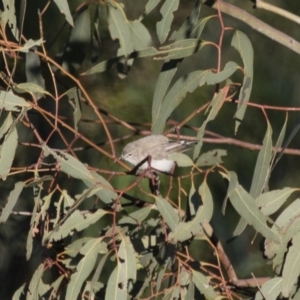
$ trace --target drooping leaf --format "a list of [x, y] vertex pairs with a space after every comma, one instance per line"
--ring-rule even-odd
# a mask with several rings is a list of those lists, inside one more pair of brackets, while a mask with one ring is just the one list
[[175, 40], [177, 41], [182, 40], [189, 38], [199, 38], [201, 33], [201, 31], [199, 34], [199, 26], [198, 26], [201, 7], [201, 1], [197, 1], [195, 7], [190, 16], [188, 16], [181, 26], [178, 31], [174, 31], [169, 39], [170, 41]]
[[174, 61], [169, 61], [164, 64], [161, 71], [156, 83], [153, 99], [152, 106], [152, 124], [156, 123], [161, 111], [162, 102], [173, 78], [177, 70], [177, 63]]
[[[234, 179], [234, 186], [230, 181], [228, 189], [228, 195], [232, 204], [237, 211], [247, 222], [247, 223], [253, 225], [254, 229], [261, 233], [265, 237], [271, 239], [275, 241], [279, 241], [279, 236], [266, 225], [267, 219], [261, 212], [258, 208], [254, 200], [249, 193], [246, 192], [241, 185], [235, 183], [236, 181]], [[234, 172], [230, 172], [230, 178], [236, 177], [236, 174]]]
[[105, 295], [105, 300], [118, 299], [126, 299], [127, 297], [127, 291], [126, 282], [124, 276], [125, 275], [122, 269], [122, 266], [119, 262], [113, 271], [112, 271], [107, 283], [107, 287]]
[[236, 30], [233, 36], [231, 45], [238, 51], [243, 61], [244, 67], [244, 77], [242, 86], [239, 95], [239, 99], [240, 103], [238, 106], [235, 116], [236, 119], [235, 132], [237, 132], [239, 126], [244, 117], [247, 107], [248, 106], [244, 104], [249, 101], [252, 89], [253, 79], [253, 61], [254, 57], [252, 45], [250, 40], [245, 34], [240, 31]]
[[11, 31], [11, 32], [17, 41], [19, 41], [19, 32], [17, 24], [16, 17], [15, 5], [12, 1], [8, 0], [3, 0], [3, 5], [4, 11], [1, 12], [1, 16], [0, 21], [4, 29], [8, 23], [8, 26], [7, 26]]
[[69, 103], [72, 106], [73, 110], [74, 124], [74, 128], [77, 132], [78, 128], [78, 126], [77, 125], [81, 118], [81, 90], [76, 87], [74, 87], [67, 91], [66, 95], [67, 95]]
[[19, 287], [14, 293], [14, 296], [13, 294], [12, 300], [17, 300], [21, 299], [22, 296], [23, 298], [25, 287], [26, 287], [26, 283], [25, 283]]
[[157, 208], [158, 210], [161, 214], [164, 220], [172, 231], [175, 230], [175, 229], [179, 222], [179, 217], [170, 203], [166, 200], [160, 197], [157, 197], [156, 200]]
[[86, 167], [80, 161], [69, 154], [59, 150], [54, 151], [44, 144], [42, 147], [43, 151], [44, 151], [46, 156], [50, 154], [56, 159], [59, 164], [61, 171], [62, 171], [74, 178], [84, 180], [91, 180], [92, 176]]
[[270, 215], [277, 211], [284, 203], [290, 195], [294, 192], [298, 190], [299, 189], [289, 188], [287, 187], [281, 190], [275, 190], [265, 193], [261, 194], [256, 200], [256, 203], [264, 215]]
[[66, 295], [66, 299], [77, 299], [83, 284], [88, 277], [91, 273], [94, 268], [99, 251], [100, 244], [102, 239], [96, 238], [91, 238], [83, 247], [80, 252], [84, 256], [77, 265], [75, 274], [73, 273], [68, 284]]
[[102, 201], [107, 204], [112, 203], [117, 197], [118, 196], [111, 184], [104, 178], [100, 175], [94, 172], [90, 172], [91, 178], [88, 179], [84, 179], [84, 182], [88, 188], [91, 188], [90, 194], [96, 194], [101, 200]]
[[126, 237], [122, 237], [122, 240], [119, 249], [118, 253], [119, 263], [121, 267], [124, 274], [123, 284], [126, 289], [132, 288], [134, 283], [135, 283], [137, 274], [136, 254], [133, 247], [131, 242], [128, 236], [124, 236]]
[[[29, 50], [34, 47], [39, 46], [44, 43], [44, 40], [42, 38], [38, 40], [34, 40], [30, 39], [23, 45], [18, 50], [21, 52], [29, 54], [30, 52]], [[37, 55], [33, 52], [31, 52], [31, 53]]]
[[122, 217], [118, 222], [118, 224], [132, 224], [136, 225], [137, 224], [141, 224], [147, 217], [150, 213], [152, 209], [152, 207], [150, 206], [146, 206], [131, 213], [127, 216]]
[[102, 209], [98, 209], [96, 212], [92, 213], [82, 214], [79, 210], [75, 210], [64, 223], [60, 226], [59, 226], [57, 230], [49, 232], [49, 233], [44, 235], [43, 240], [43, 242], [47, 240], [52, 241], [57, 241], [62, 239], [68, 236], [73, 234], [74, 230], [78, 232], [83, 230], [96, 222], [105, 215], [108, 213]]
[[201, 50], [204, 46], [208, 44], [207, 42], [202, 42], [201, 44], [201, 41], [197, 39], [187, 39], [185, 40], [181, 40], [160, 48], [159, 49], [162, 54], [166, 54], [167, 55], [161, 57], [162, 60], [174, 59], [172, 60], [184, 58], [192, 55], [196, 53]]
[[287, 244], [292, 238], [294, 236], [299, 232], [300, 220], [299, 215], [300, 217], [300, 200], [298, 198], [287, 207], [284, 210], [275, 221], [275, 223], [272, 227], [271, 230], [281, 237], [280, 243], [276, 243], [272, 240], [266, 239], [265, 244], [265, 254], [268, 258], [272, 258], [279, 253], [285, 253], [287, 248]]
[[68, 23], [72, 26], [74, 26], [73, 20], [69, 7], [68, 2], [65, 0], [54, 0], [54, 1], [58, 8], [60, 12], [64, 14]]
[[201, 127], [198, 131], [197, 138], [198, 142], [194, 148], [193, 155], [193, 159], [195, 159], [199, 156], [203, 142], [202, 140], [204, 135], [204, 131], [207, 125], [210, 121], [214, 120], [222, 106], [227, 95], [228, 89], [228, 87], [225, 87], [216, 94], [209, 106], [208, 109], [210, 109], [209, 113], [206, 119], [203, 123]]
[[201, 185], [198, 191], [201, 197], [203, 204], [198, 208], [195, 216], [192, 221], [186, 222], [180, 222], [175, 228], [169, 235], [169, 240], [175, 243], [179, 241], [182, 242], [191, 238], [196, 235], [202, 235], [203, 231], [202, 222], [209, 222], [212, 216], [213, 212], [213, 203], [212, 196], [205, 180]]
[[263, 146], [261, 150], [259, 152], [253, 176], [253, 178], [251, 186], [250, 191], [251, 196], [255, 199], [260, 195], [265, 185], [268, 175], [270, 168], [270, 164], [272, 152], [272, 129], [269, 122], [267, 122], [268, 127], [263, 142]]
[[41, 263], [34, 273], [32, 277], [29, 285], [26, 299], [32, 300], [39, 299], [40, 297], [39, 288], [42, 284], [42, 278], [44, 271], [44, 265], [42, 264]]
[[11, 90], [7, 92], [5, 91], [0, 91], [0, 108], [1, 110], [4, 109], [8, 111], [17, 111], [21, 110], [18, 108], [30, 108], [30, 104], [28, 103], [22, 98], [13, 94], [13, 93]]
[[209, 279], [201, 273], [192, 269], [192, 280], [195, 285], [201, 294], [203, 294], [207, 300], [216, 300], [217, 298], [217, 294], [209, 283]]
[[254, 300], [263, 300], [267, 299], [270, 300], [274, 300], [278, 299], [278, 297], [281, 291], [281, 288], [283, 279], [280, 277], [275, 277], [264, 283], [260, 288], [258, 292], [257, 292]]
[[133, 45], [134, 50], [138, 51], [146, 48], [151, 46], [152, 42], [152, 38], [148, 30], [143, 23], [140, 22], [136, 20], [134, 21], [128, 21], [128, 25], [131, 33], [131, 37]]
[[10, 192], [7, 203], [2, 212], [0, 219], [0, 223], [2, 223], [6, 222], [10, 215], [16, 203], [19, 199], [19, 197], [24, 187], [24, 182], [17, 182], [15, 185], [14, 189]]
[[[271, 158], [272, 160], [272, 129], [268, 121], [267, 124], [267, 130], [263, 142], [263, 146], [258, 155], [255, 167], [252, 181], [250, 189], [250, 195], [255, 199], [260, 195], [266, 184], [269, 177]], [[234, 231], [234, 236], [238, 236], [243, 232], [246, 227], [247, 223], [245, 219], [241, 218], [237, 226]]]
[[176, 162], [177, 166], [182, 167], [189, 167], [194, 165], [194, 164], [191, 158], [187, 155], [183, 153], [172, 153], [169, 157], [169, 159], [174, 160]]
[[222, 161], [222, 156], [226, 156], [227, 155], [227, 151], [222, 149], [214, 149], [214, 150], [204, 153], [200, 155], [196, 162], [196, 165], [200, 167], [209, 166], [213, 166], [219, 164], [220, 164], [224, 161]]
[[0, 136], [4, 136], [4, 140], [1, 146], [0, 147], [0, 179], [5, 180], [7, 176], [8, 175], [14, 159], [18, 143], [18, 135], [16, 127], [16, 121], [13, 121], [12, 115], [13, 114], [9, 113], [2, 126], [0, 130]]
[[282, 273], [282, 279], [283, 277], [282, 286], [282, 290], [281, 290], [283, 297], [289, 298], [287, 297], [289, 297], [294, 284], [295, 284], [300, 274], [300, 251], [299, 253], [300, 246], [300, 233], [299, 231], [297, 235], [293, 237], [292, 241], [292, 245], [289, 249], [286, 257]]
[[225, 67], [224, 70], [219, 73], [215, 73], [210, 70], [202, 71], [196, 71], [192, 72], [187, 75], [180, 78], [171, 88], [163, 100], [161, 108], [160, 113], [156, 119], [156, 122], [152, 124], [152, 134], [158, 134], [162, 132], [166, 122], [170, 115], [181, 102], [187, 93], [191, 93], [197, 88], [205, 84], [209, 85], [218, 83], [223, 81], [233, 74], [238, 68], [238, 65], [232, 62], [228, 62]]
[[128, 20], [127, 19], [123, 9], [119, 3], [115, 2], [114, 1], [114, 6], [110, 5], [108, 5], [109, 14], [108, 17], [108, 22], [110, 34], [113, 40], [118, 39], [120, 46], [120, 47], [117, 53], [117, 57], [122, 55], [127, 56], [134, 51], [133, 45], [131, 37], [131, 32]]
[[162, 16], [162, 20], [157, 23], [156, 28], [158, 38], [161, 44], [165, 42], [169, 33], [170, 29], [174, 16], [174, 12], [178, 9], [179, 5], [179, 0], [165, 0], [160, 10], [160, 12]]
[[161, 0], [148, 0], [148, 1], [145, 7], [145, 11], [141, 17], [140, 15], [139, 21], [140, 21], [145, 17], [143, 16], [147, 16], [161, 1]]

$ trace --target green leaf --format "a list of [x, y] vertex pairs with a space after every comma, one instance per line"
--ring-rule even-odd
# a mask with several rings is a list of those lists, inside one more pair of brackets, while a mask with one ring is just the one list
[[275, 254], [281, 253], [285, 253], [287, 248], [287, 244], [292, 238], [294, 236], [299, 232], [300, 224], [300, 217], [299, 219], [300, 211], [300, 201], [298, 198], [287, 207], [283, 211], [276, 220], [274, 225], [272, 227], [272, 231], [278, 235], [282, 237], [280, 243], [276, 243], [267, 239], [265, 242], [265, 255], [269, 258], [273, 258]]
[[[261, 193], [265, 186], [267, 182], [269, 177], [270, 167], [272, 156], [272, 129], [270, 124], [267, 120], [267, 131], [264, 138], [263, 142], [263, 146], [259, 153], [257, 158], [250, 190], [250, 194], [254, 199], [258, 197]], [[234, 231], [234, 236], [239, 236], [245, 229], [248, 223], [242, 217]]]
[[5, 28], [7, 23], [8, 23], [8, 26], [7, 27], [11, 32], [17, 41], [19, 41], [19, 32], [16, 19], [15, 3], [10, 0], [2, 0], [4, 11], [1, 11], [1, 14], [0, 21], [3, 27], [4, 28]]
[[133, 44], [131, 38], [131, 32], [128, 20], [127, 19], [123, 9], [122, 8], [117, 2], [114, 2], [114, 8], [112, 5], [108, 5], [108, 12], [109, 10], [108, 19], [108, 23], [110, 34], [113, 40], [117, 39], [119, 40], [120, 48], [117, 53], [117, 57], [122, 55], [127, 56], [134, 51]]
[[65, 0], [54, 0], [54, 1], [58, 8], [60, 12], [64, 14], [68, 23], [72, 26], [74, 26], [73, 20], [69, 7], [68, 2]]
[[44, 93], [51, 96], [51, 94], [44, 89], [44, 88], [37, 84], [33, 82], [26, 82], [28, 83], [24, 83], [16, 84], [13, 89], [19, 93], [29, 93], [33, 95], [38, 99], [42, 97]]
[[99, 250], [99, 244], [101, 243], [101, 239], [97, 238], [91, 238], [83, 247], [80, 252], [80, 253], [85, 256], [81, 259], [76, 268], [76, 272], [72, 274], [71, 278], [67, 286], [66, 299], [77, 299], [83, 284], [88, 277], [91, 273], [95, 266], [95, 265]]
[[112, 271], [107, 283], [107, 286], [105, 296], [105, 300], [120, 299], [127, 299], [127, 290], [126, 283], [124, 280], [124, 273], [122, 269], [122, 266], [119, 262], [113, 271]]
[[[261, 212], [256, 205], [254, 200], [249, 193], [248, 193], [238, 184], [236, 184], [236, 174], [230, 171], [230, 181], [228, 189], [228, 195], [232, 204], [236, 210], [248, 223], [252, 225], [256, 231], [260, 232], [264, 237], [271, 239], [275, 241], [279, 241], [279, 236], [275, 233], [266, 225], [267, 219]], [[232, 184], [231, 178], [233, 178], [233, 182]]]
[[123, 284], [126, 289], [134, 287], [131, 285], [134, 284], [136, 280], [137, 271], [136, 254], [133, 247], [129, 237], [125, 235], [122, 239], [119, 249], [118, 253], [119, 261], [120, 266], [121, 264], [122, 271], [124, 274]]
[[177, 243], [178, 241], [182, 242], [191, 238], [196, 235], [198, 236], [203, 234], [203, 230], [202, 225], [203, 222], [209, 222], [212, 216], [213, 212], [213, 199], [206, 181], [203, 181], [199, 189], [199, 193], [201, 197], [203, 204], [199, 208], [193, 207], [197, 209], [196, 215], [193, 220], [188, 222], [180, 222], [175, 228], [169, 235], [168, 239], [174, 243]]
[[0, 223], [2, 223], [6, 222], [12, 211], [16, 203], [19, 199], [19, 197], [24, 187], [24, 182], [17, 182], [15, 185], [14, 189], [10, 192], [7, 203], [2, 212], [0, 219]]
[[65, 278], [65, 274], [63, 274], [60, 276], [52, 283], [50, 287], [51, 293], [49, 297], [49, 299], [58, 299], [59, 292], [60, 290], [61, 284]]
[[30, 108], [31, 105], [28, 103], [22, 98], [13, 94], [13, 93], [11, 90], [7, 92], [4, 91], [0, 91], [0, 108], [1, 110], [4, 109], [8, 111], [17, 111], [21, 110], [18, 108]]
[[196, 162], [196, 165], [200, 167], [208, 166], [212, 166], [223, 163], [222, 158], [222, 156], [226, 156], [227, 155], [227, 151], [222, 149], [214, 149], [214, 150], [204, 153], [200, 155]]
[[239, 99], [240, 103], [238, 106], [235, 116], [236, 119], [235, 132], [237, 132], [239, 126], [244, 117], [247, 106], [248, 105], [244, 105], [249, 101], [252, 89], [253, 79], [253, 61], [254, 57], [253, 50], [251, 42], [247, 36], [242, 32], [237, 30], [234, 34], [231, 45], [238, 51], [243, 61], [244, 67], [244, 77], [242, 86], [239, 95]]
[[166, 200], [160, 197], [157, 197], [156, 200], [157, 208], [158, 210], [161, 214], [164, 220], [172, 231], [174, 231], [179, 222], [179, 217], [170, 203]]
[[[252, 181], [250, 191], [250, 195], [255, 199], [260, 195], [267, 182], [269, 177], [271, 158], [272, 160], [272, 128], [267, 120], [267, 125], [268, 125], [266, 133], [263, 142], [263, 147], [259, 152], [255, 167]], [[238, 236], [243, 232], [246, 227], [247, 223], [242, 217], [234, 231], [234, 236]]]
[[203, 138], [205, 129], [207, 125], [210, 121], [214, 120], [222, 106], [226, 97], [227, 93], [227, 89], [224, 88], [217, 93], [211, 102], [207, 109], [210, 109], [209, 113], [206, 119], [203, 123], [201, 127], [198, 131], [197, 138], [198, 142], [194, 148], [193, 155], [193, 159], [195, 159], [199, 156], [203, 143]]
[[288, 298], [290, 295], [290, 293], [300, 274], [300, 250], [299, 252], [300, 246], [300, 232], [298, 232], [298, 233], [292, 240], [292, 246], [290, 247], [286, 257], [285, 262], [282, 273], [282, 279], [283, 277], [282, 286], [282, 296]]
[[96, 194], [100, 199], [102, 201], [107, 204], [109, 204], [113, 202], [118, 196], [111, 184], [105, 179], [100, 175], [94, 172], [90, 172], [91, 178], [87, 179], [84, 180], [85, 185], [89, 188], [91, 188], [90, 194]]
[[293, 188], [288, 188], [288, 187], [281, 190], [276, 190], [261, 194], [256, 200], [256, 203], [264, 215], [270, 215], [277, 211], [284, 203], [287, 199], [293, 192], [298, 191], [298, 189]]
[[168, 158], [176, 162], [177, 166], [182, 167], [189, 167], [194, 165], [194, 164], [191, 158], [185, 154], [183, 153], [172, 153]]
[[62, 239], [68, 236], [73, 234], [74, 230], [78, 232], [83, 230], [89, 226], [95, 223], [101, 218], [108, 213], [102, 209], [98, 209], [96, 212], [83, 214], [79, 211], [75, 210], [70, 216], [56, 231], [52, 231], [47, 234], [43, 236], [43, 241], [45, 241], [49, 239], [49, 241], [57, 241]]
[[72, 107], [73, 109], [74, 127], [75, 130], [78, 131], [78, 127], [77, 125], [81, 118], [82, 113], [81, 112], [81, 90], [76, 87], [74, 87], [72, 88], [66, 92], [66, 94], [68, 98], [69, 103]]
[[148, 30], [143, 23], [140, 22], [136, 20], [134, 21], [128, 21], [128, 25], [130, 29], [132, 42], [133, 44], [134, 49], [137, 51], [144, 49], [148, 47], [152, 44], [152, 38]]
[[178, 9], [179, 5], [179, 0], [165, 0], [160, 10], [160, 12], [162, 16], [162, 20], [157, 23], [156, 27], [158, 38], [161, 44], [164, 43], [169, 33], [172, 22], [174, 17], [173, 13]]
[[150, 213], [152, 209], [152, 207], [150, 206], [146, 206], [131, 213], [127, 216], [122, 217], [118, 222], [119, 225], [126, 224], [131, 224], [135, 225], [140, 224], [145, 220]]
[[278, 297], [281, 291], [281, 288], [283, 279], [280, 277], [275, 277], [264, 283], [260, 288], [258, 292], [257, 292], [254, 300], [266, 300], [264, 299], [270, 300], [274, 300], [278, 299]]
[[61, 171], [62, 171], [67, 174], [74, 178], [84, 180], [90, 180], [94, 178], [92, 176], [86, 167], [80, 161], [69, 154], [59, 150], [54, 151], [44, 144], [42, 146], [43, 151], [44, 151], [46, 156], [50, 154], [56, 159], [59, 164]]
[[184, 57], [190, 56], [196, 53], [201, 50], [204, 46], [208, 44], [197, 39], [187, 39], [185, 40], [180, 40], [166, 46], [162, 47], [159, 49], [162, 54], [166, 53], [167, 55], [166, 56], [162, 56], [161, 59], [166, 60], [171, 59], [175, 60], [176, 59], [186, 58]]
[[171, 62], [166, 62], [163, 66], [157, 81], [156, 84], [153, 98], [152, 109], [152, 124], [156, 123], [158, 118], [160, 114], [163, 98], [165, 97], [166, 92], [170, 85], [171, 81], [173, 78], [177, 70], [177, 65], [178, 64], [173, 61], [169, 61]]
[[210, 85], [222, 82], [234, 73], [239, 67], [236, 63], [232, 62], [228, 62], [223, 71], [219, 73], [215, 73], [211, 70], [201, 71], [195, 71], [188, 74], [180, 78], [171, 88], [167, 94], [162, 104], [161, 108], [160, 113], [156, 119], [156, 122], [153, 122], [152, 127], [152, 134], [158, 134], [162, 132], [166, 122], [170, 115], [181, 102], [187, 93], [191, 93], [195, 91], [195, 89], [202, 85], [206, 84]]
[[270, 164], [272, 152], [272, 129], [269, 122], [267, 122], [268, 127], [263, 142], [263, 146], [261, 150], [259, 152], [253, 176], [252, 185], [251, 183], [250, 194], [251, 196], [256, 199], [261, 193], [266, 183], [266, 179], [267, 179], [270, 168]]
[[9, 113], [2, 126], [0, 129], [0, 137], [5, 136], [1, 146], [0, 147], [0, 179], [1, 177], [4, 181], [8, 175], [14, 159], [18, 143], [18, 135], [16, 127], [16, 121], [13, 121], [12, 115], [13, 114]]
[[199, 18], [201, 7], [201, 2], [197, 1], [194, 9], [190, 16], [188, 16], [181, 26], [178, 31], [174, 31], [169, 39], [170, 40], [174, 40], [178, 41], [180, 40], [184, 40], [188, 38], [199, 38], [204, 27], [203, 25], [202, 31], [199, 27]]
[[[39, 46], [41, 46], [44, 42], [45, 41], [41, 38], [42, 39], [36, 40], [29, 39], [25, 44], [21, 46], [21, 48], [17, 49], [21, 52], [30, 54], [29, 53], [31, 52], [29, 50], [34, 47]], [[35, 55], [37, 54], [33, 53], [31, 54], [35, 54]]]
[[19, 287], [14, 293], [13, 298], [12, 296], [12, 300], [16, 300], [23, 299], [25, 286], [26, 286], [26, 283], [25, 283]]
[[207, 300], [215, 300], [217, 299], [217, 295], [212, 287], [212, 286], [209, 285], [209, 277], [204, 276], [203, 274], [192, 269], [192, 280], [195, 285], [201, 294], [203, 294]]
[[[51, 95], [46, 91], [45, 90], [45, 81], [42, 75], [42, 71], [40, 57], [33, 51], [29, 51], [26, 55], [25, 67], [27, 83], [32, 83], [36, 85], [35, 89], [40, 89], [43, 91], [37, 90], [39, 91], [33, 91], [34, 87], [29, 86], [25, 86], [26, 89], [29, 89], [29, 92], [33, 95], [36, 100], [39, 100], [45, 94]], [[19, 87], [19, 85], [15, 85], [14, 88]]]
[[170, 256], [168, 257], [166, 257], [164, 261], [158, 270], [157, 274], [156, 285], [156, 292], [158, 293], [160, 290], [162, 281], [164, 277], [167, 270], [171, 263], [171, 259]]
[[41, 263], [34, 273], [32, 277], [29, 285], [26, 299], [31, 300], [39, 299], [40, 297], [39, 289], [42, 284], [42, 278], [44, 271], [44, 265], [45, 264]]
[[145, 11], [142, 16], [140, 16], [139, 20], [140, 22], [143, 18], [143, 17], [148, 15], [161, 1], [162, 0], [148, 0], [148, 1], [145, 7]]

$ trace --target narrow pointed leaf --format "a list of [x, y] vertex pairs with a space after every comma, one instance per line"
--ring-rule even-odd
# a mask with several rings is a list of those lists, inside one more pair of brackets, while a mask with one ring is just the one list
[[175, 229], [179, 222], [179, 217], [172, 206], [169, 202], [162, 198], [158, 197], [157, 199], [156, 197], [156, 202], [158, 211], [160, 212], [164, 220], [172, 231], [175, 230]]
[[85, 256], [81, 259], [76, 268], [76, 272], [72, 274], [70, 281], [68, 284], [66, 295], [66, 299], [77, 299], [83, 284], [88, 277], [91, 273], [95, 266], [96, 261], [99, 251], [101, 240], [98, 238], [91, 238], [83, 247], [80, 252], [80, 253]]
[[178, 8], [179, 4], [179, 0], [165, 0], [165, 1], [162, 6], [160, 12], [162, 16], [162, 20], [157, 23], [156, 27], [158, 38], [161, 44], [164, 43], [169, 33], [172, 22], [174, 18], [174, 14], [173, 14]]
[[126, 56], [133, 52], [134, 50], [131, 38], [131, 32], [128, 21], [124, 12], [124, 11], [120, 5], [116, 2], [114, 2], [114, 8], [112, 5], [108, 5], [109, 12], [108, 19], [109, 30], [112, 38], [113, 40], [118, 39], [120, 46], [120, 47], [117, 53], [117, 56], [124, 55]]
[[300, 233], [299, 233], [293, 238], [292, 242], [292, 246], [290, 247], [286, 257], [284, 266], [282, 274], [283, 281], [282, 282], [282, 296], [288, 298], [292, 290], [293, 286], [296, 282], [300, 274], [300, 250], [299, 252], [300, 246]]
[[212, 286], [210, 286], [208, 277], [205, 276], [201, 273], [197, 271], [193, 270], [192, 271], [192, 280], [195, 285], [201, 294], [203, 294], [207, 300], [215, 300], [217, 299], [217, 295]]
[[68, 2], [65, 0], [54, 0], [54, 2], [57, 6], [60, 11], [60, 12], [64, 14], [68, 23], [72, 26], [74, 26], [73, 20], [69, 7]]
[[19, 197], [24, 187], [24, 182], [17, 182], [15, 185], [14, 189], [10, 192], [7, 203], [2, 212], [0, 219], [0, 223], [2, 223], [6, 222], [6, 221], [10, 215], [16, 203], [19, 199]]
[[62, 171], [74, 178], [78, 179], [87, 180], [91, 180], [92, 176], [86, 167], [79, 160], [75, 158], [71, 155], [62, 151], [58, 151], [58, 150], [54, 151], [44, 144], [43, 146], [42, 144], [42, 148], [44, 151], [46, 156], [50, 154], [59, 162], [59, 165]]
[[[232, 186], [230, 182], [228, 190], [228, 195], [232, 204], [239, 214], [246, 220], [248, 224], [252, 225], [256, 231], [260, 232], [264, 237], [271, 239], [275, 241], [279, 241], [279, 237], [266, 225], [267, 219], [261, 212], [256, 205], [254, 200], [249, 193], [246, 192], [239, 184]], [[236, 176], [234, 173], [230, 172], [230, 177]]]
[[265, 193], [261, 194], [256, 200], [256, 203], [264, 215], [270, 215], [277, 211], [285, 202], [287, 199], [293, 192], [298, 191], [298, 189], [290, 188], [285, 188], [281, 190], [275, 190]]
[[235, 132], [237, 132], [239, 126], [244, 117], [247, 106], [248, 105], [244, 105], [249, 101], [252, 89], [253, 79], [253, 61], [254, 57], [253, 50], [251, 42], [247, 36], [242, 32], [237, 30], [234, 34], [231, 45], [238, 51], [243, 61], [244, 67], [244, 77], [242, 86], [239, 95], [239, 99], [240, 103], [238, 106], [237, 111], [235, 117], [236, 119]]
[[272, 129], [269, 122], [267, 122], [268, 127], [263, 142], [263, 146], [261, 150], [259, 152], [253, 176], [253, 178], [251, 186], [250, 191], [251, 196], [256, 199], [261, 193], [265, 185], [268, 175], [270, 168], [270, 164], [272, 153]]

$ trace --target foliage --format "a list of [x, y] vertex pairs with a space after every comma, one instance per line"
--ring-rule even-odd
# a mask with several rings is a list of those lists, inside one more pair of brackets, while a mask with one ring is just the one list
[[[181, 9], [179, 0], [149, 0], [138, 17], [130, 21], [125, 5], [111, 0], [79, 3], [73, 14], [66, 0], [41, 3], [38, 11], [23, 5], [16, 9], [13, 1], [3, 0], [1, 19], [2, 84], [0, 94], [1, 122], [0, 174], [3, 188], [10, 178], [15, 186], [10, 190], [0, 218], [3, 227], [14, 216], [23, 215], [30, 219], [26, 242], [21, 254], [29, 260], [39, 253], [38, 259], [24, 283], [18, 277], [13, 299], [228, 299], [243, 299], [249, 296], [256, 299], [278, 299], [299, 297], [300, 200], [286, 201], [300, 189], [287, 187], [269, 190], [269, 181], [275, 166], [288, 145], [282, 147], [288, 120], [287, 116], [275, 143], [271, 123], [262, 101], [258, 104], [250, 103], [254, 73], [254, 52], [250, 38], [240, 30], [229, 26], [224, 13], [250, 20], [249, 25], [263, 33], [268, 32], [277, 42], [290, 47], [284, 35], [242, 10], [224, 1], [197, 1], [184, 22], [174, 32], [176, 12]], [[191, 158], [186, 154], [172, 154], [181, 172], [177, 177], [171, 176], [167, 192], [153, 194], [143, 187], [145, 173], [136, 175], [131, 183], [125, 179], [131, 175], [131, 167], [117, 158], [118, 143], [140, 133], [151, 132], [141, 114], [134, 125], [119, 116], [116, 109], [112, 114], [90, 97], [84, 82], [88, 78], [99, 80], [100, 73], [109, 74], [111, 68], [116, 67], [121, 78], [138, 75], [131, 73], [142, 60], [161, 62], [161, 69], [153, 92], [151, 134], [166, 134], [171, 138], [181, 138], [197, 141]], [[218, 206], [209, 180], [214, 174], [225, 180], [228, 186], [223, 208], [230, 202], [240, 218], [232, 234], [235, 238], [243, 234], [248, 224], [264, 239], [263, 254], [273, 267], [273, 276], [239, 279], [218, 237], [210, 223]], [[239, 131], [250, 105], [263, 113], [265, 135], [259, 147], [214, 135], [207, 130], [210, 124], [222, 125], [219, 117], [221, 113], [227, 113], [226, 120], [232, 120], [235, 134]], [[243, 187], [236, 172], [221, 161], [231, 153], [218, 147], [205, 151], [202, 143], [211, 141], [212, 136], [219, 142], [259, 150], [250, 188]], [[211, 97], [196, 99], [196, 108], [185, 118], [174, 117], [184, 106], [188, 98], [204, 87], [210, 87], [213, 91]], [[208, 68], [184, 71], [180, 68], [186, 61], [201, 60], [208, 48], [214, 57]], [[99, 145], [82, 128], [84, 122], [95, 123], [108, 143]], [[87, 151], [83, 146], [91, 148], [100, 155], [99, 169], [81, 161], [88, 160], [77, 151]], [[201, 260], [190, 253], [200, 245], [214, 253], [216, 257], [208, 261]], [[37, 38], [26, 31], [29, 13], [38, 19], [40, 31]], [[106, 43], [117, 50], [102, 62], [96, 63], [98, 47], [105, 48]], [[50, 21], [48, 13], [54, 18], [65, 18], [65, 28], [69, 28], [69, 32], [58, 30], [59, 24]], [[155, 18], [156, 31], [152, 32], [147, 24], [147, 18]], [[106, 26], [111, 39], [104, 36], [101, 43], [99, 33]], [[29, 212], [20, 211], [18, 204], [22, 200], [27, 203]], [[201, 8], [210, 6], [209, 15], [202, 15]], [[207, 39], [210, 26], [214, 28], [214, 35]], [[292, 49], [297, 53], [299, 45], [295, 40]], [[225, 35], [230, 37], [231, 44], [224, 44]], [[228, 113], [225, 107], [230, 105], [236, 111]], [[181, 130], [189, 131], [189, 136], [180, 134]]]

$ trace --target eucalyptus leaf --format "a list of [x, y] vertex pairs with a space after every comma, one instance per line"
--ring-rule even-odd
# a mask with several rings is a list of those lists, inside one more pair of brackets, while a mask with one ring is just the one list
[[237, 111], [235, 115], [236, 120], [235, 131], [236, 133], [239, 126], [244, 117], [247, 107], [246, 103], [249, 101], [252, 89], [253, 79], [253, 63], [254, 57], [253, 48], [251, 42], [247, 36], [243, 32], [236, 30], [233, 36], [231, 45], [238, 51], [243, 61], [244, 67], [244, 77], [242, 86], [240, 90], [239, 97], [240, 102], [237, 108]]
[[160, 12], [162, 16], [162, 20], [157, 23], [156, 28], [158, 38], [161, 44], [165, 42], [169, 33], [172, 22], [174, 17], [173, 13], [178, 9], [179, 5], [179, 0], [165, 0], [160, 10]]

